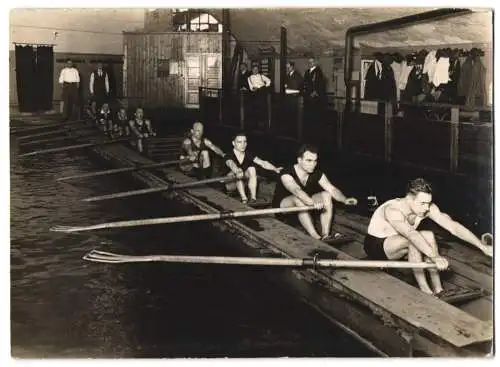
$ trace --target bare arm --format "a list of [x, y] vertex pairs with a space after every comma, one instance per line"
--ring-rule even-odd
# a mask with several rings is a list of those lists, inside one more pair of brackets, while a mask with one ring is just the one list
[[155, 133], [152, 128], [152, 125], [150, 120], [145, 120], [145, 123], [148, 129], [148, 131], [151, 135], [155, 135]]
[[314, 202], [312, 198], [305, 192], [304, 192], [291, 175], [286, 174], [282, 176], [281, 175], [281, 180], [285, 188], [292, 194], [300, 200], [305, 204], [310, 206], [314, 205]]
[[142, 133], [141, 135], [140, 133], [135, 126], [134, 122], [131, 120], [130, 119], [129, 124], [130, 128], [135, 135], [139, 137], [142, 137]]
[[488, 251], [489, 246], [485, 246], [477, 236], [476, 236], [469, 230], [461, 224], [451, 218], [448, 214], [441, 212], [437, 205], [432, 204], [429, 210], [429, 218], [458, 238], [476, 247], [484, 252]]
[[273, 172], [279, 173], [281, 170], [282, 169], [278, 168], [271, 163], [267, 161], [261, 159], [257, 157], [255, 157], [253, 161], [253, 162], [257, 164], [263, 168], [270, 171], [275, 171]]
[[90, 76], [90, 80], [89, 85], [90, 94], [94, 94], [94, 73], [92, 72]]
[[192, 148], [191, 140], [189, 139], [185, 139], [182, 144], [183, 151], [184, 150], [187, 154], [189, 156], [187, 157], [192, 159], [196, 157], [196, 155], [193, 151]]
[[205, 140], [205, 145], [217, 154], [222, 157], [226, 156], [225, 155], [223, 151], [218, 147], [213, 144], [210, 140], [206, 139]]
[[341, 202], [345, 204], [348, 198], [337, 188], [333, 185], [331, 183], [325, 175], [323, 174], [319, 181], [320, 186], [326, 191], [337, 201]]
[[241, 170], [232, 159], [227, 159], [225, 163], [226, 165], [234, 174], [238, 174], [239, 170], [240, 172]]
[[402, 236], [408, 239], [417, 249], [423, 253], [428, 257], [432, 258], [440, 256], [432, 251], [433, 247], [429, 245], [421, 233], [408, 224], [403, 213], [398, 209], [389, 206], [385, 208], [384, 215], [387, 220], [398, 233]]

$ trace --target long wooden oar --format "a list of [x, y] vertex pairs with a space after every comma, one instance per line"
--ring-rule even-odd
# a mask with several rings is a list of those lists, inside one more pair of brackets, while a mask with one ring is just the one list
[[44, 125], [40, 125], [28, 127], [24, 127], [14, 128], [13, 129], [12, 133], [21, 133], [34, 131], [41, 130], [48, 128], [58, 128], [66, 126], [69, 126], [81, 124], [85, 121], [83, 120], [76, 120], [78, 121], [73, 121], [61, 123], [53, 123]]
[[18, 155], [18, 157], [24, 157], [36, 155], [43, 154], [58, 152], [71, 150], [80, 149], [97, 146], [113, 144], [131, 140], [137, 138], [133, 137], [128, 137], [126, 138], [121, 138], [113, 140], [108, 140], [97, 142], [89, 143], [85, 143], [74, 145], [54, 148], [44, 149]]
[[274, 258], [252, 257], [193, 256], [169, 255], [153, 255], [139, 256], [123, 255], [100, 251], [92, 250], [83, 257], [83, 259], [94, 262], [109, 263], [154, 262], [183, 263], [210, 264], [240, 265], [276, 266], [299, 267], [322, 267], [375, 269], [396, 268], [427, 269], [436, 268], [436, 264], [423, 262], [413, 263], [406, 261], [383, 261], [361, 260], [342, 260], [311, 258]]
[[82, 199], [82, 201], [87, 202], [91, 202], [107, 200], [134, 196], [154, 193], [172, 190], [198, 186], [213, 183], [222, 183], [236, 180], [236, 178], [231, 176], [223, 176], [201, 180], [180, 184], [164, 185], [156, 187], [122, 192], [98, 196]]
[[87, 129], [91, 129], [95, 128], [95, 126], [87, 125], [81, 125], [83, 126], [78, 126], [65, 128], [56, 130], [26, 135], [21, 136], [17, 138], [18, 143], [19, 142], [30, 139], [53, 135], [60, 134], [68, 133], [74, 131]]
[[150, 164], [143, 165], [139, 165], [134, 167], [129, 167], [113, 169], [106, 170], [81, 174], [77, 175], [62, 177], [57, 179], [56, 181], [60, 182], [75, 179], [79, 179], [107, 175], [135, 171], [147, 169], [164, 167], [181, 163], [186, 160], [169, 160], [171, 161], [166, 161]]
[[233, 212], [225, 212], [209, 214], [192, 215], [175, 217], [169, 217], [146, 219], [131, 220], [105, 223], [88, 226], [56, 226], [51, 228], [50, 231], [57, 232], [63, 232], [67, 233], [87, 231], [103, 229], [133, 227], [141, 226], [187, 222], [203, 221], [221, 219], [232, 219], [240, 217], [247, 217], [274, 214], [282, 214], [314, 210], [316, 209], [312, 206], [302, 206], [304, 207], [275, 208], [252, 210]]
[[24, 146], [43, 144], [54, 142], [57, 142], [67, 140], [72, 140], [81, 138], [86, 136], [75, 136], [65, 135], [67, 136], [62, 136], [43, 139], [29, 141], [20, 143], [19, 146], [26, 147]]

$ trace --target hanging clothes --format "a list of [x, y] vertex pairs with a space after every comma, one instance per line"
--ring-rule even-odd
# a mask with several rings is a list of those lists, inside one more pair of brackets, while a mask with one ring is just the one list
[[446, 86], [446, 93], [449, 95], [450, 103], [455, 104], [459, 104], [458, 97], [458, 81], [460, 80], [461, 70], [460, 60], [456, 57], [450, 57], [449, 76], [450, 80]]
[[486, 83], [485, 79], [486, 75], [486, 70], [479, 56], [473, 63], [471, 71], [471, 80], [466, 97], [466, 106], [471, 107], [483, 107], [486, 103]]
[[472, 79], [472, 73], [473, 61], [471, 57], [467, 57], [461, 67], [461, 73], [460, 78], [458, 81], [457, 93], [459, 97], [463, 97], [464, 101], [466, 99]]
[[434, 72], [432, 78], [429, 77], [430, 82], [436, 87], [438, 87], [443, 84], [447, 84], [450, 80], [449, 75], [449, 69], [450, 65], [449, 58], [447, 57], [440, 57], [436, 64]]
[[369, 66], [365, 79], [365, 91], [364, 98], [370, 100], [378, 99], [383, 100], [396, 100], [396, 84], [393, 71], [391, 67], [384, 64], [377, 60]]
[[429, 81], [433, 80], [437, 64], [436, 55], [437, 51], [430, 51], [425, 58], [423, 69], [423, 74], [427, 74], [428, 76]]
[[401, 62], [401, 71], [397, 80], [397, 87], [402, 91], [404, 91], [406, 87], [408, 80], [410, 74], [414, 67], [414, 65], [408, 65], [406, 61]]
[[[400, 75], [401, 75], [402, 69], [402, 64], [395, 61], [393, 61], [390, 65], [393, 71], [395, 81], [396, 85], [398, 84]], [[396, 87], [396, 97], [398, 101], [400, 98], [400, 89]]]

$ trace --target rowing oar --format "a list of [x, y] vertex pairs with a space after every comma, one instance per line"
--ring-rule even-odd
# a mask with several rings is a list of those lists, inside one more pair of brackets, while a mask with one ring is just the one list
[[35, 145], [48, 143], [61, 141], [68, 140], [72, 140], [87, 137], [85, 136], [75, 136], [65, 135], [67, 136], [62, 136], [43, 139], [35, 140], [24, 142], [20, 142], [19, 145], [24, 147], [30, 145]]
[[95, 126], [87, 125], [83, 125], [81, 126], [77, 126], [72, 128], [70, 127], [67, 128], [50, 131], [20, 136], [17, 139], [18, 142], [29, 139], [36, 138], [53, 135], [67, 133], [74, 131], [88, 129], [95, 128]]
[[224, 183], [230, 181], [234, 181], [238, 179], [232, 176], [220, 176], [222, 177], [217, 177], [180, 184], [164, 185], [156, 187], [122, 192], [92, 197], [82, 199], [82, 201], [87, 202], [92, 202], [120, 198], [135, 196], [179, 189], [198, 186], [213, 183]]
[[92, 177], [101, 176], [120, 173], [129, 172], [147, 169], [158, 168], [173, 165], [179, 164], [187, 160], [169, 160], [171, 161], [166, 161], [150, 164], [142, 165], [138, 165], [134, 167], [129, 167], [113, 169], [87, 173], [77, 175], [62, 177], [57, 179], [56, 181], [60, 182], [75, 179], [87, 178]]
[[54, 123], [29, 127], [22, 127], [16, 128], [15, 127], [13, 131], [10, 132], [15, 133], [21, 133], [34, 131], [41, 130], [48, 128], [57, 128], [81, 124], [85, 121], [83, 120], [76, 120], [78, 121], [74, 121], [62, 123]]
[[236, 265], [282, 266], [295, 267], [317, 267], [350, 268], [374, 268], [378, 269], [389, 268], [403, 268], [422, 269], [437, 268], [434, 263], [419, 262], [413, 263], [406, 261], [383, 261], [361, 260], [339, 260], [314, 258], [275, 258], [253, 257], [229, 257], [207, 256], [156, 255], [137, 256], [123, 255], [100, 251], [92, 250], [83, 257], [83, 259], [94, 262], [107, 263], [156, 262], [181, 263], [213, 264]]
[[90, 143], [84, 143], [75, 145], [39, 150], [31, 152], [18, 155], [18, 157], [25, 157], [34, 155], [50, 153], [79, 149], [97, 146], [113, 144], [131, 140], [137, 138], [133, 137], [128, 137], [126, 138], [121, 138], [113, 140], [107, 140], [98, 142]]
[[51, 228], [50, 231], [67, 233], [87, 231], [103, 229], [115, 228], [134, 227], [141, 226], [187, 222], [203, 221], [221, 219], [226, 220], [241, 217], [247, 217], [274, 214], [282, 214], [314, 210], [316, 209], [312, 206], [302, 206], [304, 207], [275, 208], [252, 210], [233, 212], [231, 211], [218, 213], [182, 216], [176, 217], [169, 217], [146, 219], [112, 222], [88, 226], [56, 226]]

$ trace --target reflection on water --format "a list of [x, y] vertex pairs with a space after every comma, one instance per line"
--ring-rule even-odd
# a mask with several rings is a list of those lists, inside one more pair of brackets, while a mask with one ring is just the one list
[[131, 189], [135, 185], [120, 176], [75, 181], [74, 185], [56, 183], [54, 178], [100, 169], [82, 155], [61, 153], [22, 160], [13, 159], [11, 165], [11, 311], [12, 353], [16, 357], [149, 357], [267, 356], [368, 356], [372, 354], [270, 282], [266, 276], [277, 270], [205, 265], [129, 264], [111, 265], [84, 262], [81, 257], [92, 249], [134, 254], [163, 253], [223, 255], [231, 251], [230, 244], [224, 244], [203, 224], [156, 226], [96, 233], [68, 234], [48, 232], [50, 227], [56, 225], [88, 224], [143, 217], [176, 214], [166, 202], [150, 197], [140, 197], [94, 204], [80, 202], [85, 197]]

